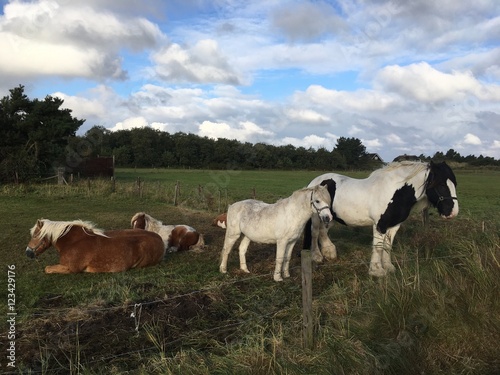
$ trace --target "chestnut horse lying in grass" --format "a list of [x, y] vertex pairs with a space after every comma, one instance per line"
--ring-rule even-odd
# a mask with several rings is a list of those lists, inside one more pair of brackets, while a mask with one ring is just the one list
[[119, 272], [135, 268], [141, 268], [158, 264], [163, 258], [165, 251], [161, 237], [155, 233], [137, 229], [113, 230], [104, 232], [96, 228], [93, 223], [82, 221], [52, 221], [41, 218], [31, 230], [31, 239], [26, 249], [26, 255], [32, 258], [41, 254], [53, 244], [60, 256], [60, 263], [56, 265], [50, 265], [45, 268], [45, 273], [111, 272]]

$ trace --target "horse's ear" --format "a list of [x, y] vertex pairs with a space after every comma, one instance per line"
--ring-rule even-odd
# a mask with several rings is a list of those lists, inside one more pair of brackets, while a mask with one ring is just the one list
[[38, 219], [37, 222], [37, 224], [36, 224], [38, 228], [41, 228], [43, 226], [43, 222], [42, 220], [44, 219]]

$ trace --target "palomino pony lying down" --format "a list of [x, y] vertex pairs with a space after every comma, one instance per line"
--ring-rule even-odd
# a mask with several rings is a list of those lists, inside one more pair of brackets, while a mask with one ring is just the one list
[[330, 210], [331, 200], [327, 187], [319, 185], [311, 188], [307, 188], [296, 191], [289, 197], [272, 204], [250, 199], [234, 203], [229, 208], [227, 214], [227, 226], [224, 244], [221, 257], [220, 272], [226, 273], [228, 257], [236, 241], [244, 234], [239, 246], [240, 268], [245, 272], [249, 272], [247, 267], [245, 254], [251, 241], [259, 243], [277, 244], [276, 261], [274, 276], [274, 281], [281, 281], [289, 276], [289, 263], [293, 247], [297, 240], [301, 236], [304, 226], [313, 214], [318, 215], [323, 222], [327, 223], [333, 218]]
[[163, 258], [165, 252], [161, 237], [154, 233], [141, 230], [128, 229], [124, 230], [113, 230], [104, 232], [96, 228], [93, 223], [82, 221], [52, 221], [41, 218], [31, 230], [31, 239], [26, 249], [26, 255], [32, 258], [39, 255], [52, 245], [56, 248], [60, 257], [60, 264], [45, 267], [45, 273], [111, 272], [119, 272], [135, 268], [140, 268], [158, 264]]
[[[332, 209], [336, 221], [349, 226], [372, 226], [373, 230], [372, 254], [369, 271], [370, 275], [377, 276], [383, 276], [395, 269], [391, 261], [390, 251], [396, 234], [400, 226], [408, 217], [413, 208], [426, 208], [431, 205], [436, 207], [441, 217], [448, 219], [457, 216], [459, 209], [456, 191], [457, 181], [452, 169], [445, 163], [406, 162], [395, 162], [375, 171], [368, 177], [364, 179], [356, 179], [333, 173], [329, 173], [316, 177], [308, 186], [314, 186], [328, 179], [332, 179], [336, 182], [335, 197], [332, 201]], [[328, 259], [335, 259], [337, 255], [336, 248], [328, 236], [328, 227], [320, 223], [318, 218], [313, 216], [311, 225], [307, 225], [304, 237], [304, 247], [312, 250], [313, 259], [317, 262], [321, 262], [324, 257]]]
[[159, 234], [163, 240], [166, 252], [174, 252], [187, 250], [198, 251], [204, 250], [205, 245], [203, 235], [198, 232], [192, 227], [185, 225], [165, 225], [160, 221], [143, 212], [138, 212], [131, 218], [131, 226], [134, 228], [144, 229], [148, 231], [154, 232]]

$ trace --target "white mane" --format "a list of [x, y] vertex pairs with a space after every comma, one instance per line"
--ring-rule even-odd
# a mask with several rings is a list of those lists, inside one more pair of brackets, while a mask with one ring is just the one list
[[417, 161], [402, 161], [400, 162], [392, 162], [383, 167], [372, 172], [369, 177], [373, 177], [398, 170], [405, 170], [407, 171], [404, 176], [403, 182], [408, 182], [420, 173], [426, 171], [429, 167], [428, 163]]
[[162, 221], [158, 220], [147, 214], [145, 214], [146, 225], [145, 230], [151, 231], [156, 233], [160, 231], [160, 229], [164, 226]]
[[[79, 226], [86, 230], [92, 231], [93, 234], [106, 237], [102, 230], [95, 227], [96, 226], [92, 222], [79, 220], [69, 221], [53, 221], [45, 219], [41, 219], [42, 225], [39, 232], [38, 237], [42, 238], [47, 236], [49, 240], [53, 242], [68, 233], [70, 229], [74, 226]], [[32, 237], [37, 227], [38, 222], [30, 231]]]

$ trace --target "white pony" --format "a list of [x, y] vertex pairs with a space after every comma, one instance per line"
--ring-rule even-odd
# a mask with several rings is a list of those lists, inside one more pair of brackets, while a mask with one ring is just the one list
[[193, 228], [187, 225], [165, 225], [160, 221], [143, 212], [138, 212], [131, 218], [131, 227], [151, 231], [159, 234], [163, 239], [166, 252], [174, 252], [187, 250], [196, 251], [203, 251], [205, 245], [203, 236]]
[[220, 272], [226, 273], [228, 257], [236, 241], [240, 238], [241, 234], [244, 236], [239, 246], [240, 268], [245, 272], [249, 272], [247, 267], [245, 254], [251, 241], [259, 243], [277, 244], [276, 261], [274, 276], [274, 281], [282, 281], [282, 271], [284, 279], [289, 277], [289, 263], [293, 247], [297, 240], [301, 235], [305, 224], [313, 214], [327, 224], [333, 217], [330, 210], [331, 198], [327, 187], [319, 185], [314, 187], [297, 190], [289, 197], [272, 204], [250, 199], [234, 203], [228, 208], [227, 217], [227, 226], [224, 244], [221, 256]]
[[[390, 252], [394, 238], [400, 226], [408, 217], [412, 209], [417, 207], [426, 208], [431, 205], [435, 207], [443, 218], [450, 219], [457, 216], [459, 210], [456, 189], [457, 182], [454, 173], [446, 163], [427, 163], [406, 161], [392, 163], [375, 171], [367, 179], [356, 179], [333, 173], [324, 174], [312, 180], [309, 186], [315, 186], [327, 179], [332, 179], [335, 183], [334, 193], [335, 197], [332, 201], [332, 210], [335, 220], [345, 225], [358, 227], [373, 226], [373, 237], [372, 254], [369, 271], [370, 275], [377, 276], [384, 276], [395, 269], [391, 261]], [[314, 262], [321, 262], [323, 257], [334, 260], [337, 256], [336, 248], [328, 236], [328, 226], [322, 225], [317, 217], [312, 216], [312, 225], [307, 225], [304, 238], [304, 247], [311, 249]]]

